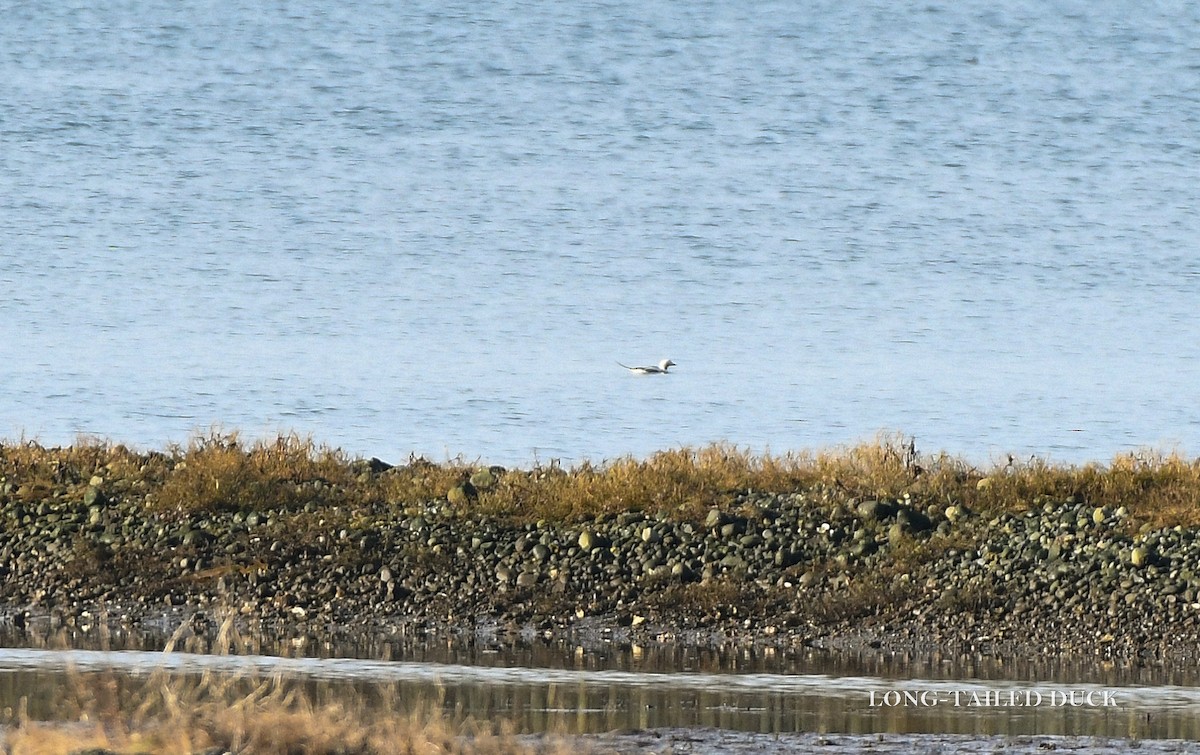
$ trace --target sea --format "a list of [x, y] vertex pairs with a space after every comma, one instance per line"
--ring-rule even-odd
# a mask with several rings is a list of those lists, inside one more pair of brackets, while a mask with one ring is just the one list
[[[871, 442], [882, 432], [986, 466], [1012, 455], [1069, 464], [1110, 461], [1116, 454], [1200, 453], [1200, 4], [1181, 2], [978, 2], [627, 0], [127, 0], [0, 3], [0, 438], [59, 446], [91, 438], [155, 449], [219, 431], [259, 439], [292, 432], [363, 457], [478, 460], [503, 465], [594, 462], [720, 442], [770, 454]], [[678, 363], [667, 375], [636, 377], [621, 367], [668, 359]]]

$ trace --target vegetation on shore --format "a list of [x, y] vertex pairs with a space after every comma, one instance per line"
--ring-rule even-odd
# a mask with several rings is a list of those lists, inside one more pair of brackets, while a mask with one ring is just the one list
[[1048, 500], [1070, 500], [1096, 507], [1126, 508], [1128, 522], [1159, 527], [1200, 525], [1200, 459], [1151, 451], [1118, 455], [1108, 464], [1063, 465], [1034, 458], [982, 468], [945, 453], [921, 454], [912, 439], [890, 434], [870, 442], [827, 450], [756, 455], [728, 444], [660, 451], [642, 460], [628, 457], [597, 464], [586, 462], [569, 469], [553, 464], [515, 471], [456, 459], [437, 464], [418, 457], [394, 466], [375, 460], [357, 459], [294, 434], [246, 443], [235, 433], [213, 434], [161, 451], [141, 452], [101, 440], [82, 440], [69, 447], [46, 447], [32, 441], [0, 443], [0, 502], [35, 503], [66, 488], [84, 496], [97, 478], [144, 501], [148, 511], [164, 515], [336, 507], [349, 512], [412, 506], [440, 500], [464, 515], [479, 513], [530, 521], [578, 521], [604, 514], [635, 511], [687, 520], [700, 519], [710, 508], [730, 504], [739, 494], [823, 491], [833, 500], [907, 498], [925, 505], [964, 506], [983, 512], [1021, 512]]

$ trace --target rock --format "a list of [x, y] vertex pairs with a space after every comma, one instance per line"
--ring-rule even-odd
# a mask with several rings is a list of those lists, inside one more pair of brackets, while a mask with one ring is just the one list
[[698, 581], [700, 577], [694, 570], [681, 563], [677, 562], [671, 566], [671, 575], [677, 578], [682, 582], [686, 583]]
[[194, 528], [187, 531], [183, 536], [181, 541], [183, 545], [192, 545], [201, 546], [206, 545], [214, 540], [216, 537], [198, 528]]
[[1134, 548], [1130, 554], [1130, 563], [1135, 567], [1142, 567], [1147, 563], [1149, 556], [1149, 552], [1147, 548], [1139, 546]]
[[581, 550], [585, 552], [590, 552], [597, 543], [594, 535], [588, 530], [584, 530], [579, 536], [577, 542]]
[[106, 502], [106, 498], [98, 486], [94, 485], [89, 485], [89, 487], [84, 491], [83, 502], [85, 506], [103, 506]]
[[796, 564], [803, 560], [803, 554], [797, 551], [789, 549], [781, 549], [775, 552], [773, 559], [776, 566], [782, 568], [787, 568]]
[[945, 518], [952, 523], [956, 523], [964, 519], [968, 518], [971, 514], [970, 510], [964, 505], [952, 505], [947, 507], [944, 513]]
[[393, 468], [393, 465], [387, 463], [375, 457], [373, 457], [366, 462], [366, 466], [373, 474], [379, 474]]
[[519, 574], [516, 579], [516, 585], [519, 587], [531, 587], [537, 584], [539, 580], [539, 573], [527, 571]]
[[894, 504], [877, 500], [868, 500], [862, 502], [857, 506], [856, 511], [861, 518], [873, 520], [880, 520], [885, 519], [891, 516], [895, 513], [897, 508]]
[[901, 524], [908, 532], [917, 533], [926, 531], [933, 528], [932, 522], [929, 517], [922, 513], [913, 509], [905, 507], [901, 507], [896, 514], [897, 523]]
[[729, 521], [728, 516], [718, 509], [715, 508], [710, 510], [705, 520], [705, 528], [711, 530], [719, 527], [725, 524]]
[[720, 560], [720, 564], [727, 569], [731, 570], [744, 569], [747, 563], [740, 557], [734, 554], [729, 554]]
[[451, 504], [457, 506], [463, 506], [477, 497], [477, 489], [473, 486], [469, 480], [461, 484], [453, 487], [447, 492], [447, 501]]
[[489, 468], [476, 470], [471, 476], [469, 481], [472, 486], [479, 490], [488, 490], [494, 487], [498, 482], [498, 476]]
[[850, 548], [850, 554], [858, 557], [868, 556], [876, 550], [876, 546], [873, 540], [865, 539], [859, 539]]

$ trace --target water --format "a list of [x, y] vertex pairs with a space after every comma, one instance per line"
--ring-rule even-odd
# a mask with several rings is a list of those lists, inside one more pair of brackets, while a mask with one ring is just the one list
[[[314, 700], [355, 700], [368, 705], [415, 706], [435, 700], [450, 714], [512, 721], [519, 731], [581, 734], [633, 729], [715, 729], [771, 734], [822, 732], [853, 734], [904, 733], [994, 735], [1049, 735], [1200, 740], [1200, 690], [1171, 683], [1171, 674], [1074, 668], [1066, 672], [1024, 664], [1041, 675], [1038, 682], [999, 668], [975, 677], [962, 665], [945, 663], [926, 665], [924, 678], [911, 667], [904, 675], [879, 674], [879, 663], [822, 657], [806, 659], [758, 658], [758, 670], [732, 671], [726, 663], [706, 671], [644, 656], [644, 648], [599, 658], [583, 650], [557, 666], [514, 666], [522, 654], [502, 652], [489, 659], [469, 655], [470, 665], [448, 661], [200, 655], [129, 650], [119, 651], [0, 648], [0, 709], [17, 710], [24, 696], [30, 717], [56, 719], [70, 690], [88, 689], [91, 679], [102, 687], [110, 679], [134, 699], [151, 672], [191, 678], [203, 673], [231, 676], [246, 681], [278, 676], [303, 686]], [[1062, 704], [1071, 693], [1081, 702], [1090, 694], [1098, 704], [1107, 693], [1112, 705]], [[926, 702], [913, 705], [883, 704], [899, 698]], [[1039, 705], [987, 704], [988, 700], [1019, 703], [1027, 698]]]
[[[23, 708], [33, 719], [70, 720], [93, 693], [135, 706], [165, 678], [194, 680], [204, 674], [235, 681], [232, 694], [247, 694], [262, 679], [281, 679], [314, 699], [394, 712], [438, 704], [448, 716], [510, 721], [519, 732], [588, 734], [649, 729], [655, 737], [681, 737], [699, 744], [677, 745], [678, 752], [808, 751], [815, 743], [786, 738], [807, 733], [854, 735], [835, 740], [848, 751], [930, 752], [954, 740], [950, 752], [994, 742], [992, 738], [1041, 736], [1096, 737], [1128, 744], [1129, 739], [1147, 740], [1148, 752], [1186, 752], [1186, 741], [1200, 742], [1200, 669], [1144, 663], [1044, 657], [1005, 658], [966, 653], [841, 652], [818, 648], [723, 645], [635, 644], [601, 641], [580, 644], [565, 638], [527, 642], [486, 633], [456, 637], [424, 635], [363, 638], [358, 642], [245, 633], [228, 646], [235, 654], [197, 654], [212, 647], [196, 638], [179, 642], [189, 651], [162, 652], [166, 636], [155, 630], [55, 628], [42, 625], [17, 633], [0, 627], [0, 720]], [[1099, 745], [1072, 739], [1068, 750], [1093, 753], [1110, 752]], [[663, 744], [622, 741], [623, 752], [648, 747], [661, 752]], [[1111, 705], [1063, 704], [1067, 697], [1083, 703], [1090, 694], [1098, 704], [1108, 694]], [[981, 751], [1012, 750], [1012, 743]]]
[[[608, 458], [721, 440], [774, 451], [858, 442], [883, 429], [913, 434], [923, 451], [945, 449], [985, 463], [1010, 451], [1074, 463], [1146, 446], [1200, 449], [1200, 411], [1191, 399], [1200, 340], [1197, 320], [1200, 126], [1195, 4], [894, 3], [555, 2], [276, 3], [131, 0], [67, 3], [3, 3], [0, 62], [0, 436], [66, 444], [82, 433], [155, 448], [217, 425], [257, 437], [291, 429], [352, 452], [398, 461], [415, 452], [439, 459], [459, 453], [497, 463]], [[631, 378], [614, 363], [652, 363], [667, 356], [680, 364], [669, 378]]]

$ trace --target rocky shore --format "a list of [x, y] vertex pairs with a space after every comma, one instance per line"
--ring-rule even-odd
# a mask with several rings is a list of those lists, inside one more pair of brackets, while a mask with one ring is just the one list
[[[130, 627], [170, 614], [210, 628], [225, 611], [282, 636], [334, 637], [398, 631], [459, 632], [498, 631], [550, 636], [587, 636], [643, 642], [753, 642], [785, 645], [1076, 655], [1161, 661], [1192, 661], [1200, 647], [1200, 529], [1132, 527], [1124, 508], [1096, 507], [1078, 500], [1038, 500], [1018, 511], [989, 513], [908, 498], [865, 498], [822, 486], [790, 493], [741, 493], [702, 517], [678, 518], [629, 510], [572, 521], [522, 522], [511, 517], [472, 514], [460, 489], [420, 505], [340, 506], [326, 494], [305, 505], [244, 511], [157, 512], [146, 506], [145, 483], [94, 476], [36, 490], [12, 478], [0, 485], [0, 618], [18, 630], [41, 621], [75, 627], [106, 620]], [[383, 464], [361, 474], [387, 474]]]

